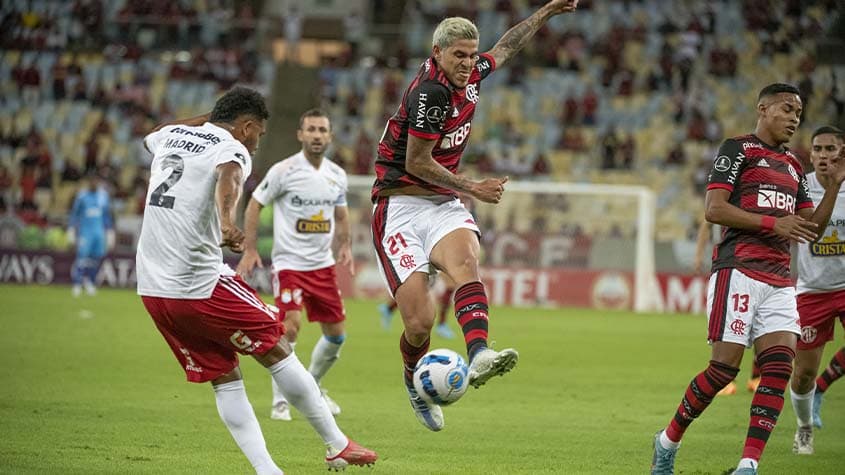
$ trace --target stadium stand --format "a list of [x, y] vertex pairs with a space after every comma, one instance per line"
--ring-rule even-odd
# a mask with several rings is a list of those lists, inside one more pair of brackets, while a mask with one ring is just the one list
[[[515, 179], [649, 185], [658, 195], [657, 241], [670, 242], [692, 238], [702, 211], [702, 186], [716, 148], [723, 137], [747, 132], [754, 124], [752, 97], [762, 83], [788, 81], [799, 85], [808, 107], [793, 146], [805, 159], [809, 131], [822, 124], [843, 122], [845, 75], [815, 61], [816, 42], [831, 20], [832, 1], [781, 0], [775, 8], [760, 0], [669, 2], [654, 0], [594, 2], [581, 0], [578, 15], [552, 22], [514, 63], [485, 83], [485, 100], [480, 103], [465, 164], [472, 173], [508, 174]], [[158, 120], [206, 111], [218, 94], [235, 83], [248, 83], [269, 92], [276, 68], [272, 55], [256, 40], [266, 2], [229, 0], [158, 1], [14, 0], [0, 6], [0, 91], [0, 210], [21, 226], [62, 227], [80, 176], [94, 169], [108, 180], [126, 233], [118, 240], [128, 249], [134, 242], [131, 231], [142, 208], [149, 161], [139, 138]], [[333, 157], [352, 174], [369, 174], [385, 119], [394, 112], [404, 87], [430, 49], [430, 34], [437, 21], [448, 14], [473, 18], [482, 33], [481, 50], [543, 1], [432, 0], [399, 2], [386, 9], [371, 1], [345, 39], [355, 46], [340, 54], [320, 56], [318, 103], [330, 113], [336, 126]], [[565, 219], [542, 225], [578, 236], [632, 237], [633, 231], [624, 205], [599, 210], [608, 218], [591, 230], [568, 226]], [[539, 208], [527, 196], [504, 202], [502, 216], [515, 216], [489, 223], [499, 229], [536, 229], [540, 215], [516, 211]], [[398, 14], [400, 41], [374, 48], [363, 31], [377, 32]], [[570, 197], [564, 204], [572, 215], [591, 208], [587, 198]], [[270, 163], [261, 163], [255, 173], [262, 173]], [[309, 36], [307, 17], [303, 37]]]

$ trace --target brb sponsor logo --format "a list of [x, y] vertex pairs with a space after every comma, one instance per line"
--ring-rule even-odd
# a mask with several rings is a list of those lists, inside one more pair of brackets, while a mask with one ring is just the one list
[[447, 149], [460, 146], [464, 143], [469, 136], [471, 127], [471, 122], [468, 122], [457, 129], [443, 136], [439, 146], [440, 149]]
[[795, 208], [795, 197], [791, 195], [775, 190], [764, 189], [766, 185], [761, 185], [758, 190], [757, 201], [757, 207], [762, 208], [784, 210], [791, 214], [794, 214]]
[[741, 336], [745, 335], [746, 324], [743, 320], [739, 319], [735, 319], [730, 325], [730, 329], [734, 335]]

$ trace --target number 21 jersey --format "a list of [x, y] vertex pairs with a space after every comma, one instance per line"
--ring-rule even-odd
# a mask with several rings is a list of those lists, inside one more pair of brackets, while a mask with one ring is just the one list
[[244, 179], [251, 174], [251, 158], [246, 148], [226, 130], [208, 122], [201, 126], [193, 127], [180, 125], [166, 126], [144, 138], [145, 147], [154, 155], [136, 258], [137, 292], [141, 295], [169, 298], [202, 299], [210, 297], [220, 275], [234, 273], [222, 261], [220, 220], [215, 200], [218, 165], [233, 161], [242, 167]]

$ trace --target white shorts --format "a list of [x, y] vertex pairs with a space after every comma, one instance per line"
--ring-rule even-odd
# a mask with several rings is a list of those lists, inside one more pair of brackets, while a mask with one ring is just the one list
[[400, 285], [414, 272], [432, 273], [428, 256], [437, 243], [448, 234], [457, 229], [470, 229], [478, 234], [479, 230], [473, 217], [457, 198], [445, 196], [418, 196], [397, 195], [378, 199], [374, 207], [372, 225], [373, 239], [379, 270], [392, 297]]
[[779, 287], [748, 277], [739, 270], [727, 268], [718, 270], [711, 275], [708, 287], [707, 304], [708, 326], [708, 339], [710, 343], [722, 341], [740, 344], [750, 348], [757, 338], [770, 333], [782, 331], [801, 334], [794, 287]]

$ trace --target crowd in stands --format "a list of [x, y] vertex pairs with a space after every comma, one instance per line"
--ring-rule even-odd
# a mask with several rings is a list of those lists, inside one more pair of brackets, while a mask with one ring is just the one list
[[[842, 120], [845, 77], [814, 59], [815, 44], [835, 9], [835, 0], [725, 1], [666, 2], [659, 0], [579, 1], [579, 13], [550, 22], [514, 61], [485, 81], [464, 163], [470, 173], [508, 175], [515, 179], [650, 185], [658, 193], [658, 239], [671, 240], [692, 236], [700, 218], [704, 183], [716, 149], [724, 137], [749, 132], [754, 125], [754, 95], [765, 82], [786, 81], [798, 84], [805, 102], [805, 123], [791, 146], [806, 158], [810, 131], [816, 126]], [[191, 115], [209, 108], [219, 92], [238, 82], [268, 87], [274, 66], [256, 47], [254, 31], [264, 2], [256, 0], [11, 0], [0, 5], [0, 213], [12, 213], [25, 223], [62, 225], [79, 180], [90, 171], [105, 177], [116, 199], [118, 213], [135, 217], [142, 210], [150, 159], [139, 138], [162, 118]], [[448, 15], [467, 16], [480, 27], [482, 51], [545, 0], [410, 0], [403, 18], [401, 42], [384, 47], [384, 56], [327, 58], [319, 73], [320, 105], [329, 111], [336, 128], [332, 158], [353, 174], [371, 174], [376, 146], [387, 118], [394, 113], [406, 85], [430, 50], [431, 32], [438, 21]], [[630, 237], [632, 227], [612, 222], [601, 232]], [[515, 230], [538, 225], [535, 214], [516, 216]], [[585, 231], [569, 227], [567, 231], [579, 236]], [[620, 217], [630, 211], [619, 206]]]
[[[485, 80], [464, 164], [471, 173], [506, 174], [518, 179], [652, 185], [659, 197], [658, 239], [671, 240], [693, 237], [702, 213], [704, 184], [716, 150], [723, 138], [750, 132], [754, 127], [756, 91], [769, 82], [791, 82], [799, 86], [805, 105], [804, 124], [791, 145], [807, 164], [809, 133], [817, 126], [842, 120], [845, 74], [836, 75], [832, 66], [817, 66], [814, 56], [816, 43], [833, 18], [834, 0], [664, 2], [657, 0], [631, 0], [610, 2], [580, 1], [578, 14], [555, 19], [540, 30], [536, 38], [503, 71]], [[346, 67], [327, 64], [321, 73], [323, 104], [346, 129], [336, 139], [337, 153], [354, 173], [370, 173], [373, 143], [378, 140], [387, 117], [395, 111], [403, 88], [430, 50], [431, 31], [444, 16], [459, 15], [473, 19], [481, 32], [480, 51], [486, 50], [512, 25], [544, 3], [540, 0], [502, 1], [427, 0], [409, 2], [402, 28], [405, 40], [379, 61]], [[629, 220], [619, 233], [630, 237], [634, 231]], [[521, 227], [529, 230], [532, 220], [525, 216]]]
[[[255, 2], [231, 0], [164, 1], [38, 0], [4, 2], [0, 10], [0, 46], [0, 87], [4, 92], [0, 101], [0, 214], [13, 214], [24, 224], [64, 226], [66, 215], [81, 178], [93, 172], [104, 178], [114, 199], [116, 214], [137, 217], [143, 209], [151, 156], [144, 150], [141, 138], [160, 120], [209, 109], [219, 93], [237, 83], [268, 85], [274, 68], [270, 61], [261, 59], [248, 32], [255, 30]], [[243, 35], [238, 43], [227, 41], [233, 35]]]

